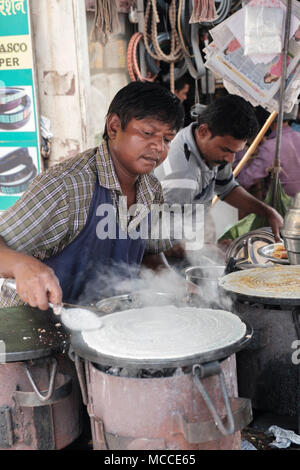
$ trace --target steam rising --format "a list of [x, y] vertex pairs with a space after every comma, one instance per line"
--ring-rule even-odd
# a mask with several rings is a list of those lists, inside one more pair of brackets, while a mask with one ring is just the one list
[[[152, 305], [154, 297], [150, 293], [166, 293], [171, 295], [176, 301], [186, 302], [188, 298], [193, 301], [193, 306], [212, 308], [221, 308], [231, 311], [231, 303], [228, 297], [220, 294], [218, 287], [218, 279], [224, 272], [224, 254], [215, 246], [209, 245], [200, 251], [195, 251], [187, 252], [184, 262], [185, 267], [201, 267], [201, 275], [197, 280], [195, 287], [191, 289], [186, 280], [186, 276], [184, 268], [173, 267], [169, 265], [167, 269], [156, 272], [143, 266], [140, 271], [134, 266], [117, 263], [105, 268], [103, 272], [97, 274], [96, 281], [88, 285], [79, 300], [79, 304], [86, 305], [111, 297], [138, 292], [142, 300], [143, 306]], [[213, 266], [217, 268], [215, 273], [211, 274], [209, 268]]]

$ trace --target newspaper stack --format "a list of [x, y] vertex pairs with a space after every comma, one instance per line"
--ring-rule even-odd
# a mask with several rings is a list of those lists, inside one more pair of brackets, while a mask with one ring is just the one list
[[[242, 96], [254, 106], [260, 105], [270, 112], [279, 111], [279, 99], [280, 79], [282, 68], [283, 54], [257, 54], [245, 55], [245, 8], [242, 8], [210, 31], [213, 41], [204, 49], [206, 61], [205, 66], [214, 73], [222, 76], [224, 85], [229, 93]], [[290, 112], [297, 100], [300, 90], [300, 3], [293, 0], [292, 7], [291, 28], [288, 48], [287, 67], [287, 76], [284, 101], [284, 112]], [[286, 0], [280, 0], [280, 6], [286, 14]]]

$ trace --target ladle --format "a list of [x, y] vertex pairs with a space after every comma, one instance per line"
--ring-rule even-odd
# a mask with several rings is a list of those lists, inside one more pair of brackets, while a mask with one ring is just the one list
[[[80, 306], [68, 303], [63, 302], [59, 304], [55, 305], [49, 302], [49, 306], [55, 314], [60, 316], [63, 324], [69, 329], [78, 331], [99, 329], [102, 325], [102, 322], [98, 316], [102, 316], [101, 312], [96, 312], [89, 306]], [[8, 288], [12, 290], [16, 290], [16, 283], [14, 279], [8, 279], [5, 284], [5, 288]], [[81, 314], [81, 318], [77, 319], [79, 314]], [[75, 315], [73, 319], [73, 314]]]

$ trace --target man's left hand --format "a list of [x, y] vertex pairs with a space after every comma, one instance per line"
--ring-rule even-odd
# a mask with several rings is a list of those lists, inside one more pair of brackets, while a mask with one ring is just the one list
[[281, 215], [273, 208], [269, 207], [266, 216], [267, 214], [268, 221], [274, 235], [276, 243], [281, 241], [280, 233], [280, 229], [283, 225], [283, 219]]
[[263, 216], [267, 218], [275, 238], [275, 242], [280, 242], [280, 229], [283, 225], [283, 219], [279, 213], [275, 209], [256, 198], [243, 188], [241, 186], [237, 186], [223, 199], [232, 206], [242, 210], [246, 214], [254, 213], [258, 215]]

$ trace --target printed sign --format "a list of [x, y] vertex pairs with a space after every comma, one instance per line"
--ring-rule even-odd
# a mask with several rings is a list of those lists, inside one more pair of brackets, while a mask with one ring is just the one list
[[36, 174], [41, 171], [38, 117], [36, 99], [35, 76], [31, 35], [29, 0], [0, 0], [0, 211], [12, 206], [27, 188]]

